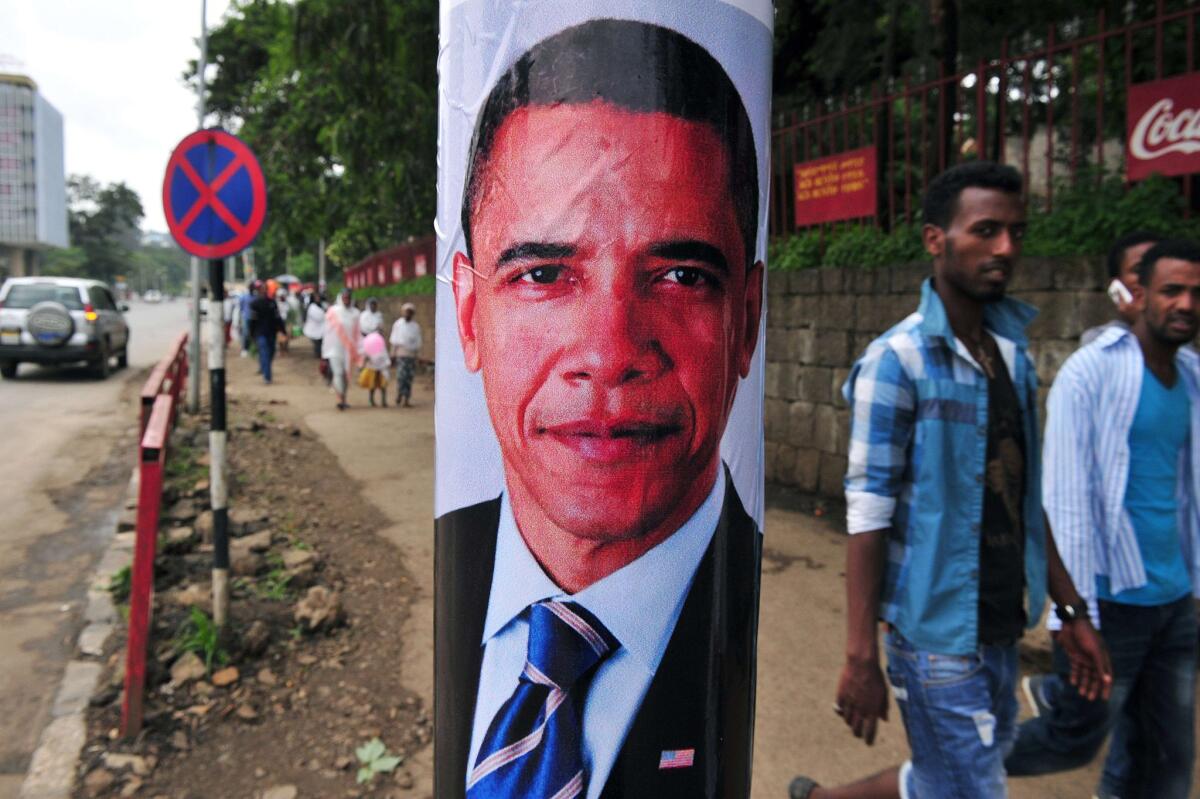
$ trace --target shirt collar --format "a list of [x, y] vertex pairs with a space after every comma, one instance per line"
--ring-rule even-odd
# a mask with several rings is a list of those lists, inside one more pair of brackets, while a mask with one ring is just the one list
[[[1038, 312], [1033, 306], [1011, 297], [1005, 297], [996, 302], [987, 303], [984, 307], [984, 324], [986, 329], [1009, 339], [1022, 346], [1028, 343], [1025, 329]], [[955, 338], [942, 302], [933, 285], [933, 277], [923, 281], [921, 302], [918, 311], [922, 317], [920, 328], [924, 334], [941, 337], [952, 344]]]
[[675, 533], [636, 560], [572, 596], [564, 593], [547, 575], [530, 552], [517, 527], [506, 492], [502, 497], [492, 584], [482, 641], [484, 645], [533, 603], [549, 598], [562, 598], [577, 602], [596, 615], [628, 652], [650, 671], [656, 670], [672, 634], [696, 570], [715, 531], [725, 499], [726, 480], [722, 469], [709, 495], [692, 516]]

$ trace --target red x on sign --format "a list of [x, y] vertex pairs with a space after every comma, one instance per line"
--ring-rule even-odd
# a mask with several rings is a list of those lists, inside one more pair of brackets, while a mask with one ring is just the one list
[[239, 252], [251, 243], [260, 230], [266, 213], [266, 194], [265, 181], [257, 160], [247, 145], [224, 130], [210, 129], [195, 132], [184, 138], [173, 152], [167, 166], [163, 187], [163, 207], [170, 232], [184, 250], [195, 256], [208, 259], [222, 258]]

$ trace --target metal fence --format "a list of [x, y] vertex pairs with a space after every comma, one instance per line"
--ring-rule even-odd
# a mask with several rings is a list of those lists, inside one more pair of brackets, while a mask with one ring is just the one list
[[[855, 221], [887, 227], [918, 218], [921, 193], [929, 180], [944, 169], [965, 159], [982, 158], [1013, 164], [1023, 173], [1029, 193], [1040, 209], [1052, 210], [1056, 185], [1124, 172], [1127, 87], [1133, 84], [1189, 73], [1195, 70], [1194, 34], [1200, 7], [1168, 12], [1160, 0], [1155, 18], [1111, 26], [1101, 10], [1094, 22], [1080, 21], [1049, 27], [1033, 47], [1024, 36], [1020, 55], [1010, 55], [1010, 41], [1000, 41], [999, 57], [954, 74], [923, 81], [906, 79], [826, 101], [818, 111], [776, 118], [771, 138], [771, 187], [770, 228], [772, 237], [796, 232], [794, 167], [807, 161], [871, 145], [877, 147], [877, 214]], [[1177, 179], [1192, 209], [1193, 181], [1191, 176]]]

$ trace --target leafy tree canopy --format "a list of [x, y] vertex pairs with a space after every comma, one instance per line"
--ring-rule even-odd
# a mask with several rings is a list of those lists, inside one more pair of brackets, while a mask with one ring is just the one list
[[[437, 12], [435, 3], [376, 0], [240, 0], [210, 34], [207, 107], [218, 123], [245, 139], [259, 156], [268, 184], [268, 219], [258, 242], [256, 258], [263, 271], [288, 269], [288, 255], [315, 251], [318, 239], [327, 238], [330, 258], [345, 265], [412, 235], [425, 235], [431, 230], [436, 200], [436, 100]], [[185, 71], [185, 80], [196, 82], [196, 61]]]
[[145, 214], [138, 194], [122, 182], [103, 185], [87, 175], [71, 175], [67, 182], [69, 236], [73, 246], [65, 250], [50, 251], [43, 267], [47, 273], [90, 277], [111, 282], [116, 275], [125, 275], [129, 270], [133, 255], [140, 245], [140, 222]]

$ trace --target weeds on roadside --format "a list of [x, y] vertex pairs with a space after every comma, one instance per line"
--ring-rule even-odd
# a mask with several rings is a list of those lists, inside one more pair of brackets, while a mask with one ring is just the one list
[[401, 757], [388, 754], [387, 748], [380, 738], [376, 737], [356, 749], [355, 753], [361, 765], [357, 773], [356, 783], [361, 784], [371, 783], [377, 773], [391, 773], [402, 761]]
[[213, 665], [225, 665], [229, 659], [229, 654], [220, 644], [220, 631], [206, 613], [193, 605], [189, 610], [189, 617], [181, 624], [172, 644], [176, 653], [193, 652], [204, 661], [207, 672], [211, 674]]
[[131, 589], [131, 566], [127, 565], [112, 574], [106, 587], [111, 596], [112, 600], [115, 604], [121, 604], [127, 602], [129, 598]]

